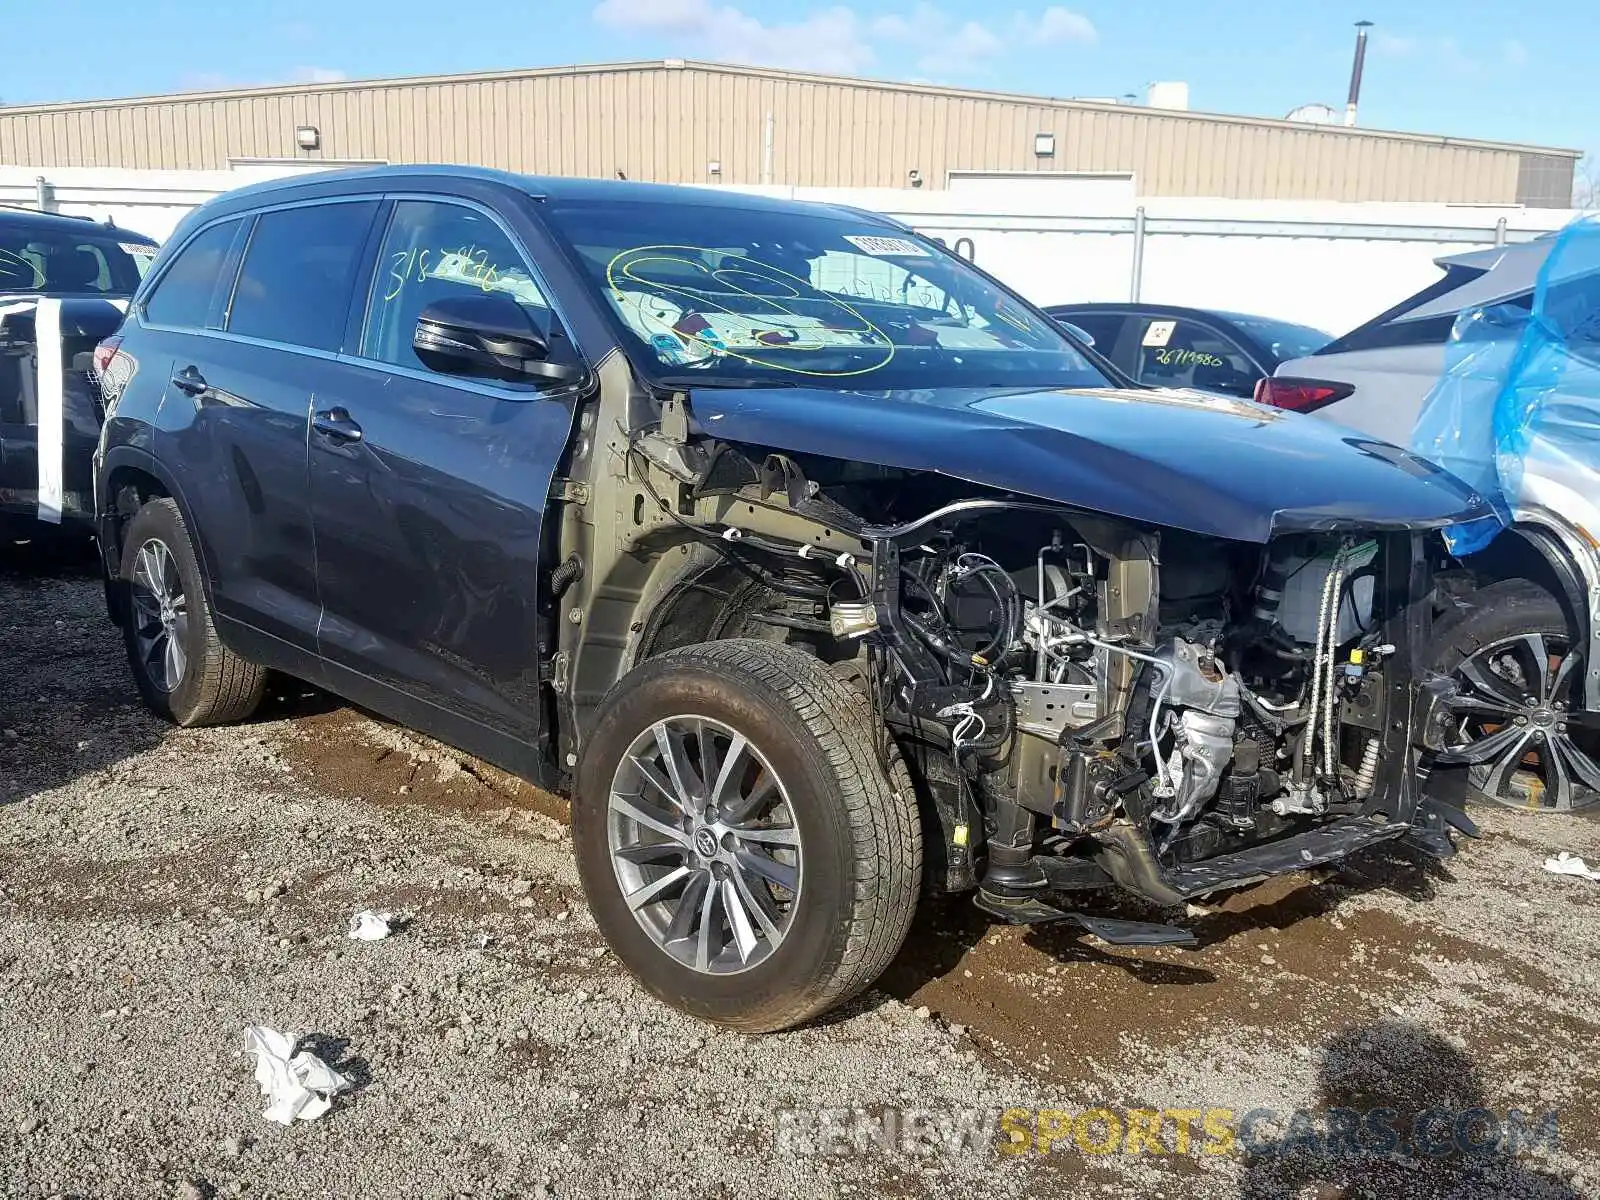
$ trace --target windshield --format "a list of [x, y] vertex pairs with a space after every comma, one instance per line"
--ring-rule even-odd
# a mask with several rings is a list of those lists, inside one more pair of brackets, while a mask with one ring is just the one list
[[1058, 329], [934, 242], [874, 222], [820, 209], [814, 214], [695, 204], [688, 192], [684, 201], [560, 202], [551, 205], [551, 223], [577, 254], [653, 373], [714, 385], [719, 382], [786, 384], [827, 382], [872, 389], [979, 385], [1071, 387], [1105, 386], [1109, 381]]
[[0, 294], [35, 293], [102, 295], [120, 297], [131, 296], [157, 252], [156, 246], [87, 232], [83, 234], [56, 230], [0, 230]]
[[1261, 317], [1232, 314], [1228, 316], [1233, 324], [1265, 346], [1272, 355], [1281, 362], [1311, 355], [1332, 341], [1332, 335], [1312, 327]]

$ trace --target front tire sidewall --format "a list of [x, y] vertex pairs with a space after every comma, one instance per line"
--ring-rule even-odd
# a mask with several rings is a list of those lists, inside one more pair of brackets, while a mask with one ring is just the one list
[[[754, 687], [730, 688], [729, 681], [698, 666], [677, 665], [664, 672], [651, 663], [636, 672], [636, 681], [609, 706], [589, 741], [579, 772], [572, 819], [577, 865], [595, 920], [618, 956], [651, 992], [675, 1007], [707, 1020], [752, 1029], [763, 1028], [797, 1006], [797, 992], [809, 993], [833, 974], [841, 960], [851, 911], [850, 881], [855, 877], [852, 836], [845, 813], [832, 799], [838, 785], [825, 754], [790, 706]], [[635, 738], [657, 720], [676, 715], [706, 716], [725, 723], [758, 748], [786, 788], [801, 841], [801, 889], [787, 935], [765, 960], [742, 972], [728, 975], [703, 974], [673, 960], [651, 940], [625, 903], [613, 869], [607, 835], [610, 789], [617, 766]]]

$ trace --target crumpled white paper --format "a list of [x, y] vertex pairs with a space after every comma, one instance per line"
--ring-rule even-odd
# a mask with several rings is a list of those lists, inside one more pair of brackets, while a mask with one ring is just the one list
[[386, 939], [392, 932], [391, 923], [394, 913], [369, 910], [362, 910], [351, 917], [347, 936], [351, 939], [371, 942]]
[[256, 1056], [255, 1079], [270, 1102], [263, 1114], [265, 1119], [289, 1126], [296, 1119], [315, 1120], [331, 1109], [332, 1096], [351, 1086], [351, 1080], [331, 1068], [317, 1056], [307, 1051], [295, 1052], [295, 1042], [285, 1034], [266, 1026], [249, 1026], [245, 1032], [245, 1049]]
[[1584, 859], [1562, 850], [1556, 857], [1545, 859], [1544, 868], [1548, 872], [1585, 878], [1600, 883], [1600, 870], [1590, 869]]

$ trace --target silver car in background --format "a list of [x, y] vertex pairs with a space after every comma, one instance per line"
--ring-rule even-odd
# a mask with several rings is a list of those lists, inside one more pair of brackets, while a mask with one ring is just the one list
[[[1459, 560], [1460, 571], [1446, 576], [1437, 617], [1433, 668], [1457, 682], [1460, 702], [1445, 740], [1473, 765], [1470, 778], [1480, 797], [1514, 806], [1556, 811], [1590, 807], [1600, 799], [1600, 476], [1557, 447], [1535, 439], [1524, 457], [1523, 473], [1508, 501], [1514, 523], [1484, 549]], [[1309, 356], [1284, 362], [1256, 390], [1259, 401], [1317, 415], [1398, 445], [1410, 445], [1419, 414], [1447, 368], [1447, 350], [1458, 316], [1482, 309], [1483, 319], [1512, 326], [1531, 313], [1542, 267], [1559, 240], [1552, 238], [1439, 258], [1441, 279]]]

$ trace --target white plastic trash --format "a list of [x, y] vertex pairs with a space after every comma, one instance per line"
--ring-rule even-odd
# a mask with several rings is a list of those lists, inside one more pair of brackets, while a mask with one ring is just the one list
[[290, 1126], [294, 1120], [315, 1120], [331, 1109], [333, 1095], [351, 1086], [351, 1081], [308, 1050], [295, 1052], [296, 1042], [285, 1034], [266, 1026], [249, 1026], [245, 1032], [245, 1049], [256, 1056], [255, 1077], [269, 1103], [262, 1115], [267, 1120]]
[[351, 939], [371, 942], [386, 939], [392, 932], [391, 924], [394, 913], [363, 910], [352, 915], [347, 936]]
[[1545, 859], [1544, 868], [1548, 872], [1585, 878], [1591, 881], [1600, 882], [1600, 870], [1590, 869], [1584, 859], [1566, 851], [1561, 851], [1556, 857]]

